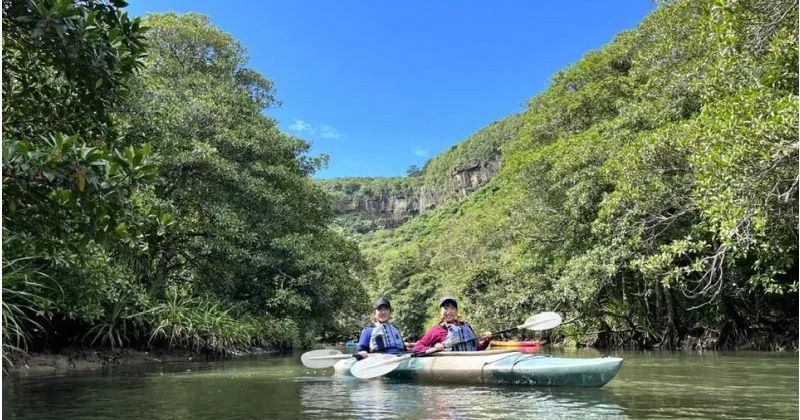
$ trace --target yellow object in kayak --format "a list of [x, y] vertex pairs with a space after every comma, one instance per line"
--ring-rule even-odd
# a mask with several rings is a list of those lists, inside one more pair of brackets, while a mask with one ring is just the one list
[[524, 341], [496, 341], [492, 340], [491, 343], [491, 348], [517, 348], [524, 349], [528, 351], [538, 351], [540, 348], [540, 340]]

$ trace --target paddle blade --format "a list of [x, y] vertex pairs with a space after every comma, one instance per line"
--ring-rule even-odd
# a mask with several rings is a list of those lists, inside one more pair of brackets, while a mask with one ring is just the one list
[[543, 312], [535, 315], [527, 319], [522, 325], [518, 326], [519, 329], [526, 329], [540, 331], [554, 328], [561, 324], [562, 320], [561, 316], [554, 312]]
[[329, 356], [345, 356], [339, 350], [333, 349], [322, 349], [320, 350], [315, 350], [303, 353], [301, 356], [301, 361], [304, 366], [315, 369], [332, 367], [342, 357], [336, 358], [323, 358]]
[[351, 374], [357, 378], [364, 379], [372, 378], [384, 375], [396, 369], [401, 361], [410, 358], [410, 355], [404, 356], [397, 356], [389, 354], [373, 354], [368, 357], [357, 362], [350, 369]]

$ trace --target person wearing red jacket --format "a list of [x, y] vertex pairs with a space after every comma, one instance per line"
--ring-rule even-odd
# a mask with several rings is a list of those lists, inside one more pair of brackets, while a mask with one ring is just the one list
[[[416, 344], [413, 349], [414, 352], [421, 352], [433, 347], [440, 351], [446, 348], [455, 351], [470, 351], [483, 350], [489, 345], [491, 333], [487, 331], [482, 333], [480, 337], [477, 336], [472, 328], [469, 324], [458, 319], [458, 309], [456, 297], [450, 296], [445, 296], [440, 299], [440, 306], [441, 321], [429, 328], [421, 339]], [[445, 344], [459, 342], [474, 338], [474, 340], [459, 344], [451, 347]]]

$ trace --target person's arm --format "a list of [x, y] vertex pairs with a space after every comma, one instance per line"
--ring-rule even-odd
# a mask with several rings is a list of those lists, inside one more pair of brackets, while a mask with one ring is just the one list
[[362, 331], [359, 339], [358, 346], [358, 353], [362, 358], [367, 356], [366, 355], [361, 353], [369, 353], [369, 344], [371, 336], [372, 331], [372, 327], [365, 327]]
[[443, 331], [446, 338], [446, 331], [437, 325], [429, 328], [429, 329], [421, 339], [417, 341], [416, 345], [414, 346], [413, 351], [416, 352], [424, 351], [428, 349], [438, 343], [443, 342], [442, 333]]
[[480, 336], [481, 338], [477, 340], [476, 346], [478, 351], [485, 350], [489, 345], [491, 341], [491, 332], [489, 331], [483, 331]]

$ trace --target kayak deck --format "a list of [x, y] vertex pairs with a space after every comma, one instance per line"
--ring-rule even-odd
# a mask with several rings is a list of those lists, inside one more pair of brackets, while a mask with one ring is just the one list
[[[536, 355], [515, 351], [439, 353], [424, 357], [416, 357], [400, 362], [397, 368], [385, 376], [389, 378], [435, 382], [479, 384], [513, 384], [533, 386], [556, 386], [601, 387], [614, 377], [622, 365], [622, 359], [614, 357], [582, 358], [570, 358]], [[355, 361], [351, 359], [338, 362], [334, 367], [337, 373], [349, 375], [349, 369]]]

